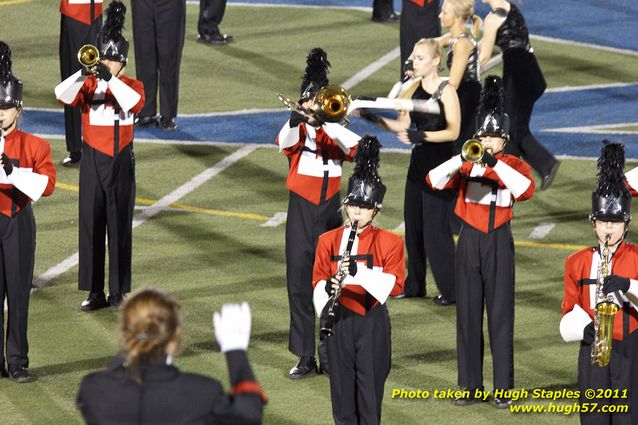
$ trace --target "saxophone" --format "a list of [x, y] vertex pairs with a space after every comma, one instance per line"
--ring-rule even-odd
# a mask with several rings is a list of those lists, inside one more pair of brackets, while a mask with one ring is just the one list
[[620, 307], [615, 303], [613, 294], [605, 295], [602, 290], [605, 277], [609, 276], [610, 270], [609, 234], [606, 238], [598, 269], [596, 286], [594, 327], [595, 329], [595, 338], [592, 345], [591, 358], [592, 365], [603, 367], [609, 364], [611, 353], [613, 334], [614, 318]]

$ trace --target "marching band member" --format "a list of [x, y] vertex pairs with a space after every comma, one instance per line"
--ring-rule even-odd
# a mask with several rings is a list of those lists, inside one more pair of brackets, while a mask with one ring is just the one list
[[[64, 80], [82, 68], [77, 58], [77, 53], [83, 45], [93, 43], [102, 24], [103, 0], [60, 0], [60, 10], [61, 16], [59, 50], [61, 77]], [[81, 113], [80, 108], [64, 106], [66, 147], [69, 153], [61, 164], [66, 167], [79, 166], [82, 144], [81, 121]]]
[[147, 288], [139, 291], [128, 299], [123, 306], [120, 318], [120, 336], [122, 352], [103, 370], [89, 374], [82, 381], [77, 397], [77, 405], [87, 423], [92, 425], [135, 424], [261, 424], [264, 405], [266, 398], [251, 369], [246, 352], [250, 341], [251, 314], [248, 304], [226, 304], [213, 317], [215, 336], [227, 360], [231, 386], [230, 394], [224, 391], [219, 381], [202, 375], [182, 372], [171, 363], [176, 354], [182, 337], [181, 307], [175, 299], [161, 291]]
[[[380, 424], [385, 381], [391, 368], [391, 339], [390, 320], [386, 304], [387, 296], [401, 294], [405, 273], [405, 265], [402, 238], [373, 225], [373, 220], [381, 209], [386, 189], [377, 173], [379, 158], [379, 143], [375, 137], [365, 136], [360, 142], [355, 158], [356, 166], [348, 184], [348, 194], [343, 202], [346, 216], [346, 225], [325, 233], [319, 238], [313, 273], [315, 308], [319, 313], [337, 289], [341, 278], [344, 285], [337, 300], [340, 306], [334, 317], [333, 335], [325, 337], [330, 367], [330, 381], [333, 415], [336, 424]], [[350, 235], [355, 222], [356, 235]]]
[[[565, 261], [564, 282], [564, 297], [562, 303], [563, 316], [560, 323], [560, 334], [566, 342], [580, 341], [578, 365], [578, 380], [582, 403], [595, 402], [599, 405], [628, 404], [630, 398], [621, 398], [623, 389], [629, 390], [626, 395], [635, 400], [636, 395], [631, 395], [632, 363], [636, 362], [632, 350], [632, 340], [634, 345], [638, 336], [638, 312], [636, 308], [638, 301], [638, 246], [624, 241], [631, 220], [630, 211], [631, 197], [623, 183], [624, 149], [622, 145], [605, 141], [598, 163], [598, 187], [592, 194], [592, 210], [590, 218], [597, 241], [596, 247], [583, 249], [568, 256]], [[613, 338], [609, 364], [603, 367], [592, 364], [591, 355], [596, 332], [594, 321], [597, 298], [597, 285], [601, 282], [603, 295], [615, 294], [621, 306], [613, 319]], [[581, 424], [632, 424], [630, 415], [626, 412], [612, 413], [585, 412], [581, 410], [580, 416]], [[621, 391], [617, 397], [607, 397], [603, 391], [603, 398], [587, 399], [584, 394], [587, 389], [612, 389]], [[610, 262], [605, 266], [603, 260], [607, 254]], [[608, 276], [600, 275], [606, 269]], [[638, 415], [632, 408], [632, 415]]]
[[[56, 171], [52, 162], [50, 145], [45, 141], [19, 129], [16, 122], [22, 111], [22, 82], [12, 74], [11, 52], [8, 45], [0, 41], [0, 225], [0, 318], [0, 377], [8, 376], [17, 383], [25, 382], [30, 379], [27, 334], [29, 298], [33, 277], [36, 237], [35, 223], [31, 203], [36, 201], [42, 196], [50, 196], [54, 190]], [[8, 315], [6, 334], [4, 326], [4, 304], [6, 296]], [[8, 373], [5, 367], [5, 359], [8, 367]]]
[[[473, 14], [474, 8], [474, 0], [445, 0], [443, 4], [439, 18], [443, 27], [449, 28], [449, 32], [438, 38], [442, 46], [448, 46], [447, 61], [447, 66], [449, 70], [449, 82], [457, 91], [461, 109], [461, 115], [460, 134], [456, 141], [457, 148], [461, 146], [474, 132], [475, 118], [481, 90], [479, 64], [479, 57], [476, 39], [478, 35], [481, 22], [480, 18]], [[471, 34], [466, 32], [465, 25], [469, 18], [472, 22]]]
[[[313, 116], [293, 111], [289, 119], [279, 132], [276, 143], [289, 162], [289, 170], [286, 185], [290, 192], [286, 229], [286, 272], [290, 314], [290, 327], [289, 350], [300, 358], [297, 363], [290, 371], [289, 378], [296, 379], [310, 376], [317, 371], [315, 355], [315, 325], [312, 298], [312, 270], [317, 240], [322, 233], [340, 226], [341, 220], [339, 212], [340, 204], [339, 194], [342, 170], [341, 161], [352, 161], [359, 136], [336, 123], [321, 123]], [[327, 76], [329, 64], [326, 52], [318, 47], [309, 52], [301, 90], [300, 104], [306, 108], [311, 106], [313, 97], [319, 89], [328, 84]], [[323, 358], [323, 348], [320, 343], [319, 354]], [[322, 359], [322, 369], [327, 368], [327, 363]]]
[[[458, 137], [461, 118], [459, 102], [455, 89], [438, 76], [438, 70], [442, 56], [440, 46], [435, 39], [422, 39], [416, 43], [409, 59], [413, 64], [413, 82], [407, 83], [398, 98], [419, 99], [437, 102], [441, 112], [437, 114], [413, 112], [400, 112], [397, 121], [373, 115], [382, 126], [397, 133], [401, 142], [413, 146], [405, 187], [404, 206], [405, 237], [408, 256], [408, 276], [405, 283], [404, 293], [406, 297], [424, 297], [426, 293], [426, 265], [428, 261], [441, 295], [432, 299], [438, 305], [450, 305], [455, 303], [454, 251], [455, 247], [449, 220], [453, 214], [453, 203], [456, 194], [451, 190], [435, 191], [426, 184], [424, 177], [432, 169], [451, 157], [455, 152], [454, 142]], [[414, 122], [416, 130], [409, 129]], [[373, 114], [363, 113], [364, 118]]]
[[[509, 119], [503, 110], [503, 88], [500, 78], [491, 76], [486, 79], [477, 116], [477, 135], [484, 149], [482, 163], [463, 162], [462, 155], [456, 155], [430, 172], [427, 177], [428, 183], [435, 189], [458, 189], [456, 212], [463, 222], [456, 249], [457, 345], [458, 367], [458, 385], [470, 391], [471, 397], [457, 398], [454, 403], [460, 406], [481, 401], [473, 396], [476, 389], [483, 389], [483, 309], [487, 308], [488, 328], [494, 368], [494, 388], [504, 390], [514, 388], [513, 345], [514, 321], [514, 276], [515, 266], [514, 247], [510, 224], [513, 214], [514, 201], [523, 201], [532, 197], [535, 187], [529, 165], [519, 158], [501, 152], [508, 139]], [[512, 403], [508, 398], [495, 398], [496, 408], [506, 408]]]
[[[129, 42], [121, 35], [126, 9], [124, 4], [114, 0], [108, 6], [106, 21], [96, 40], [100, 61], [92, 70], [93, 75], [84, 75], [86, 70], [79, 71], [55, 87], [56, 98], [63, 104], [82, 107], [84, 145], [80, 171], [79, 214], [79, 290], [89, 291], [89, 296], [81, 305], [81, 311], [90, 311], [110, 306], [117, 308], [123, 300], [123, 295], [131, 290], [131, 262], [132, 222], [135, 197], [135, 179], [133, 145], [133, 126], [134, 114], [140, 111], [144, 103], [143, 83], [123, 75], [127, 60]], [[107, 300], [104, 294], [104, 256], [105, 237], [107, 230], [109, 255], [109, 295]]]
[[512, 122], [510, 137], [506, 152], [524, 158], [542, 178], [540, 190], [547, 189], [552, 183], [560, 163], [530, 132], [529, 126], [534, 104], [544, 92], [547, 86], [529, 41], [529, 33], [523, 16], [517, 6], [505, 0], [482, 0], [493, 9], [485, 19], [482, 39], [479, 43], [480, 63], [484, 66], [491, 57], [495, 44], [501, 49], [503, 56], [503, 79], [505, 91], [505, 110]]

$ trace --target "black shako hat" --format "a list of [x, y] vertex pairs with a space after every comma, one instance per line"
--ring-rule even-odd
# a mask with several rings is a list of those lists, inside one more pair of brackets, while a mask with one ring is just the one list
[[597, 164], [598, 168], [598, 186], [592, 193], [592, 211], [590, 215], [590, 220], [617, 221], [629, 222], [631, 219], [630, 211], [631, 201], [631, 196], [625, 184], [624, 167], [625, 160], [624, 153], [624, 145], [620, 143], [613, 143], [604, 139], [600, 157]]
[[381, 146], [377, 138], [366, 134], [359, 142], [354, 158], [355, 164], [354, 171], [348, 182], [348, 193], [343, 202], [345, 205], [352, 204], [360, 204], [367, 207], [381, 209], [384, 196], [386, 191], [386, 187], [382, 182], [378, 174], [377, 169], [379, 165], [379, 155]]
[[12, 70], [11, 48], [4, 42], [0, 40], [0, 108], [5, 109], [22, 107], [22, 98], [23, 84], [18, 78], [13, 75]]
[[494, 76], [488, 76], [485, 80], [481, 93], [476, 119], [476, 137], [487, 136], [494, 136], [501, 137], [507, 140], [509, 139], [510, 119], [504, 110], [504, 92], [503, 83], [500, 77]]
[[313, 48], [308, 54], [306, 62], [307, 64], [304, 74], [302, 78], [303, 80], [300, 87], [300, 99], [304, 100], [312, 98], [321, 88], [329, 84], [328, 75], [330, 64], [327, 59], [327, 54], [322, 48]]
[[129, 42], [123, 37], [122, 32], [124, 25], [126, 11], [126, 7], [121, 1], [112, 1], [105, 12], [106, 16], [105, 22], [98, 34], [96, 41], [96, 47], [98, 48], [101, 59], [108, 59], [121, 62], [126, 64], [129, 47]]

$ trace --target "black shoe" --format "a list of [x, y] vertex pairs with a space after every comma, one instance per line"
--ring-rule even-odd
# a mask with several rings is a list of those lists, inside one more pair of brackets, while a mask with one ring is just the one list
[[322, 364], [320, 364], [318, 369], [318, 373], [321, 374], [325, 374], [329, 376], [330, 374], [329, 368], [326, 366]]
[[6, 368], [4, 364], [0, 365], [0, 378], [4, 378], [9, 377], [9, 375]]
[[503, 409], [508, 408], [512, 405], [512, 399], [510, 398], [494, 398], [495, 407], [499, 409]]
[[400, 17], [401, 16], [393, 12], [388, 15], [381, 17], [377, 16], [373, 16], [371, 20], [374, 22], [385, 23], [395, 23], [399, 21]]
[[202, 35], [198, 35], [197, 42], [205, 44], [214, 45], [224, 45], [230, 43], [235, 38], [231, 35], [220, 33], [209, 35], [208, 34]]
[[10, 379], [17, 383], [22, 383], [27, 382], [29, 381], [31, 377], [27, 370], [23, 367], [20, 366], [14, 367], [9, 366], [9, 375]]
[[455, 301], [450, 301], [445, 298], [441, 295], [434, 297], [432, 301], [434, 302], [432, 303], [442, 306], [447, 306], [454, 305], [455, 303]]
[[296, 365], [290, 370], [289, 375], [289, 379], [300, 379], [308, 377], [316, 374], [318, 370], [315, 357], [300, 357]]
[[80, 165], [81, 153], [82, 152], [70, 152], [67, 156], [67, 157], [63, 159], [62, 164], [62, 166], [67, 167], [77, 167]]
[[110, 306], [115, 309], [118, 309], [122, 303], [124, 299], [124, 297], [122, 293], [109, 293], [107, 301]]
[[[459, 397], [453, 400], [453, 404], [457, 406], [464, 406], [476, 403], [484, 402], [484, 398], [476, 397], [476, 389], [472, 389], [464, 387], [461, 388], [462, 391], [469, 391], [469, 397]], [[482, 392], [484, 388], [480, 388]]]
[[138, 116], [135, 121], [135, 127], [141, 128], [156, 127], [160, 124], [158, 123], [157, 119], [153, 116]]
[[549, 172], [548, 172], [542, 176], [541, 188], [539, 189], [543, 190], [547, 189], [552, 183], [555, 177], [557, 172], [560, 165], [560, 161], [557, 160], [551, 168]]
[[97, 293], [90, 293], [87, 299], [81, 303], [81, 311], [92, 311], [108, 307], [109, 305], [104, 295], [105, 294], [101, 292]]
[[175, 122], [172, 118], [167, 118], [161, 117], [159, 125], [162, 130], [169, 131], [174, 131], [178, 128]]

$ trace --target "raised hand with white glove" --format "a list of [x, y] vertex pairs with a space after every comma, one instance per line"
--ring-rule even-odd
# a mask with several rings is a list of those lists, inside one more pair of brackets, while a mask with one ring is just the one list
[[219, 312], [214, 312], [213, 319], [214, 332], [218, 343], [223, 353], [235, 350], [241, 350], [246, 351], [250, 340], [251, 320], [251, 312], [248, 303], [244, 302], [240, 304], [224, 304]]

